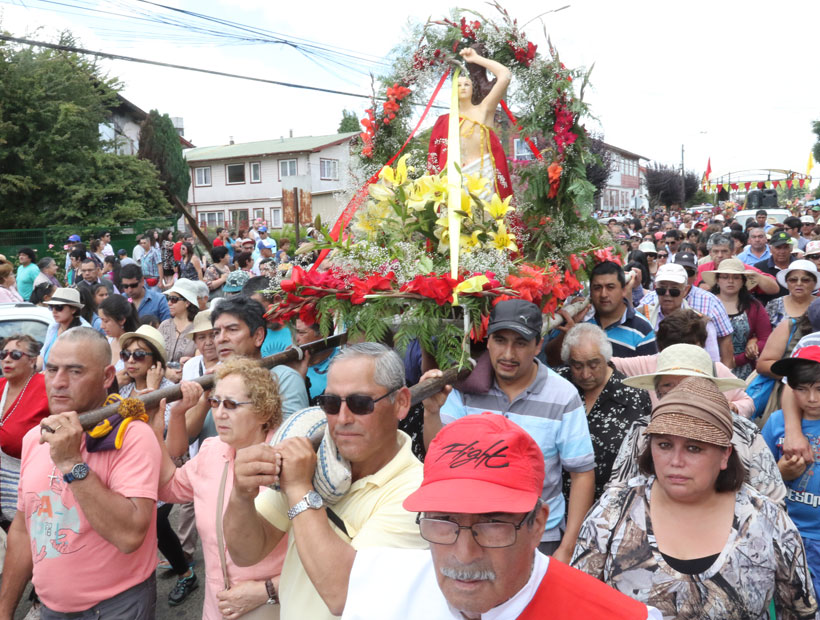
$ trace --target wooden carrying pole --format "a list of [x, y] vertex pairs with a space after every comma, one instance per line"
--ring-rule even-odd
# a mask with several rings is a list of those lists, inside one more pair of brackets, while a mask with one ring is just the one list
[[[176, 384], [165, 388], [153, 391], [143, 396], [136, 397], [149, 409], [157, 406], [163, 398], [168, 402], [176, 401], [182, 399], [180, 384]], [[84, 430], [88, 431], [107, 418], [118, 412], [119, 403], [115, 403], [80, 414], [79, 419]], [[347, 333], [342, 333], [327, 338], [309, 343], [300, 347], [302, 352], [317, 353], [346, 343]], [[266, 368], [295, 361], [301, 359], [299, 349], [291, 348], [277, 354], [260, 359], [260, 365]], [[207, 390], [214, 385], [214, 374], [206, 374], [194, 380]]]

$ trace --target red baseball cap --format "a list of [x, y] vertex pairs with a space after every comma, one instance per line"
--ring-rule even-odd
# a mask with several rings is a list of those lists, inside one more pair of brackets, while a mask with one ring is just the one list
[[820, 346], [815, 345], [803, 347], [794, 351], [791, 357], [779, 360], [772, 365], [771, 370], [774, 373], [781, 376], [787, 376], [796, 366], [807, 362], [812, 363], [820, 363]]
[[485, 412], [479, 415], [468, 415], [443, 427], [431, 443], [424, 462], [424, 478], [420, 488], [409, 496], [402, 504], [410, 512], [451, 512], [477, 514], [499, 512], [514, 513], [531, 511], [541, 496], [545, 472], [544, 457], [538, 445], [526, 431], [501, 415]]

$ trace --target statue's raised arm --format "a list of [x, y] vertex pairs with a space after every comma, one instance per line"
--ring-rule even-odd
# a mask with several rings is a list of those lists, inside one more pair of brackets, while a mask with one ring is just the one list
[[[467, 63], [468, 74], [459, 76], [458, 83], [460, 141], [462, 174], [477, 174], [492, 181], [492, 187], [487, 188], [488, 193], [497, 193], [502, 199], [513, 194], [505, 153], [495, 132], [494, 117], [497, 106], [505, 96], [511, 79], [511, 71], [500, 63], [484, 57], [473, 48], [466, 48], [460, 51], [460, 55]], [[449, 114], [438, 118], [430, 138], [428, 168], [430, 172], [437, 173], [446, 169], [447, 153], [447, 133]], [[494, 75], [492, 80], [487, 79], [487, 70]]]

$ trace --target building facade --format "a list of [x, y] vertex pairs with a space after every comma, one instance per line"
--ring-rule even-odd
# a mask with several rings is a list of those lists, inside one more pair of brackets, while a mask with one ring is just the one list
[[611, 156], [611, 165], [610, 174], [606, 186], [601, 192], [597, 208], [605, 212], [609, 212], [635, 208], [640, 209], [649, 207], [648, 192], [646, 187], [645, 166], [641, 166], [641, 161], [648, 161], [648, 158], [605, 143], [605, 145]]
[[300, 224], [309, 222], [319, 214], [325, 222], [333, 222], [341, 207], [336, 197], [345, 188], [350, 166], [350, 144], [359, 132], [290, 138], [220, 146], [200, 147], [183, 151], [191, 171], [191, 185], [189, 191], [189, 207], [204, 231], [220, 227], [238, 230], [256, 219], [264, 220], [269, 228], [278, 229], [295, 222], [294, 207], [287, 193], [295, 188], [300, 189]]

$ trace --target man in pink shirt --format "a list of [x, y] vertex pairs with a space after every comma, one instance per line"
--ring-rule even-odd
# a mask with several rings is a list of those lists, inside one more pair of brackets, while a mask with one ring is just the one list
[[0, 620], [11, 619], [30, 577], [42, 602], [41, 617], [47, 619], [82, 617], [107, 618], [152, 619], [155, 613], [156, 507], [161, 452], [151, 428], [139, 419], [124, 420], [117, 414], [109, 418], [107, 427], [86, 434], [82, 429], [77, 414], [103, 405], [115, 375], [106, 338], [91, 328], [77, 326], [61, 335], [53, 346], [44, 374], [51, 415], [24, 436], [17, 514], [10, 527], [0, 595]]

